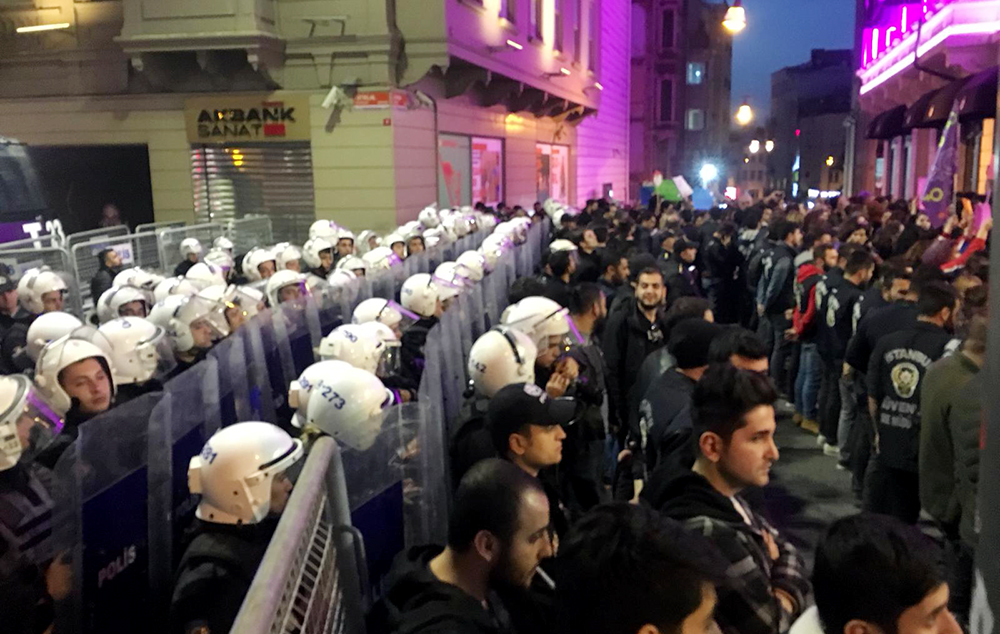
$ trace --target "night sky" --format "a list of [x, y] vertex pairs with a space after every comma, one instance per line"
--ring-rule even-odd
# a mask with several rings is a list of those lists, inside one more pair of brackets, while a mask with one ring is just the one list
[[734, 40], [732, 93], [733, 111], [747, 96], [758, 117], [758, 122], [763, 123], [770, 105], [770, 74], [781, 68], [806, 62], [813, 48], [853, 48], [855, 0], [744, 0], [743, 4], [747, 12], [748, 27]]

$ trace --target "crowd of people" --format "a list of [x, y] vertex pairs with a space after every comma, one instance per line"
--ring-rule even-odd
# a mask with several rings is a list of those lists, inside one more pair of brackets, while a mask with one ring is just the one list
[[[220, 429], [190, 461], [187, 483], [200, 500], [177, 565], [168, 630], [187, 634], [229, 631], [293, 489], [294, 470], [319, 434], [329, 435], [348, 451], [365, 452], [376, 442], [387, 408], [419, 399], [427, 336], [458, 297], [476, 285], [541, 222], [552, 229], [539, 274], [514, 280], [501, 320], [475, 341], [467, 358], [468, 387], [461, 425], [447, 432], [451, 488], [447, 540], [401, 552], [366, 617], [368, 633], [602, 633], [851, 634], [957, 634], [967, 626], [977, 534], [976, 510], [983, 367], [987, 326], [987, 240], [992, 224], [963, 203], [941, 228], [906, 201], [859, 196], [801, 206], [779, 194], [696, 212], [686, 202], [625, 209], [608, 200], [591, 200], [579, 211], [548, 201], [532, 208], [427, 209], [389, 235], [355, 234], [326, 219], [315, 222], [304, 245], [262, 245], [238, 256], [226, 237], [207, 248], [192, 237], [181, 242], [173, 277], [124, 265], [112, 248], [97, 253], [100, 269], [90, 284], [94, 307], [84, 316], [64, 312], [67, 286], [59, 272], [44, 268], [0, 275], [0, 426], [5, 430], [0, 465], [0, 577], [18, 589], [2, 602], [14, 632], [53, 632], [53, 615], [74, 584], [67, 561], [51, 544], [53, 470], [87, 421], [148, 393], [205, 359], [212, 347], [271, 306], [273, 320], [312, 297], [338, 302], [361, 277], [396, 270], [405, 259], [473, 232], [489, 232], [480, 248], [405, 279], [396, 298], [368, 298], [321, 340], [316, 359], [288, 389], [288, 419], [242, 422]], [[779, 422], [816, 436], [816, 447], [850, 483], [862, 512], [827, 526], [808, 572], [802, 552], [746, 493], [766, 486], [780, 453], [775, 438]], [[940, 531], [928, 538], [922, 511]]]

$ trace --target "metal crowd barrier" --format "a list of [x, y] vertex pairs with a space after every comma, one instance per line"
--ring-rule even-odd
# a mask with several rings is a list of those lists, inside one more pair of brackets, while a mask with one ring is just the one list
[[264, 216], [252, 216], [231, 220], [227, 224], [228, 237], [234, 242], [234, 254], [245, 253], [254, 247], [270, 245], [274, 243], [272, 224], [271, 218]]
[[[286, 393], [290, 382], [312, 363], [321, 337], [349, 318], [354, 306], [374, 292], [384, 297], [397, 297], [404, 276], [389, 275], [361, 279], [341, 293], [314, 297], [303, 304], [263, 312], [213, 348], [207, 359], [166, 383], [164, 390], [113, 409], [81, 426], [79, 438], [57, 464], [55, 551], [66, 556], [76, 580], [70, 598], [59, 605], [59, 633], [110, 631], [164, 631], [175, 571], [198, 500], [187, 491], [187, 464], [216, 429], [241, 421], [265, 419], [292, 431]], [[448, 435], [456, 422], [467, 377], [464, 360], [473, 339], [499, 320], [510, 282], [534, 266], [545, 227], [535, 227], [525, 249], [528, 257], [508, 253], [476, 289], [464, 294], [429, 334], [425, 350], [427, 361], [418, 402], [390, 407], [375, 445], [368, 451], [339, 450], [330, 438], [317, 439], [240, 612], [232, 632], [364, 633], [363, 616], [396, 554], [406, 547], [445, 539], [450, 492], [447, 459]], [[478, 246], [486, 234], [476, 234], [412, 260], [410, 271], [431, 270], [432, 264]]]
[[100, 228], [69, 234], [66, 238], [65, 247], [70, 251], [75, 244], [96, 240], [112, 240], [119, 237], [130, 235], [129, 227], [125, 225], [115, 225], [117, 226]]
[[81, 315], [83, 306], [81, 288], [77, 282], [72, 258], [65, 248], [51, 246], [39, 248], [30, 248], [0, 249], [0, 261], [11, 266], [19, 277], [28, 269], [43, 266], [47, 266], [63, 277], [69, 290], [66, 300], [66, 305], [69, 311]]
[[157, 271], [165, 269], [167, 265], [161, 258], [156, 235], [149, 232], [114, 236], [99, 236], [83, 242], [75, 242], [70, 249], [73, 268], [84, 308], [100, 299], [91, 297], [90, 282], [101, 266], [97, 256], [104, 249], [113, 248], [121, 258], [123, 267], [140, 266], [147, 269]]
[[168, 275], [172, 274], [173, 267], [182, 260], [179, 249], [182, 240], [189, 238], [197, 238], [205, 251], [211, 248], [213, 241], [217, 238], [226, 235], [226, 226], [220, 223], [204, 223], [192, 225], [165, 229], [160, 229], [155, 232], [158, 242], [160, 261], [164, 263], [165, 270]]
[[161, 229], [173, 228], [177, 228], [186, 226], [186, 221], [164, 221], [148, 223], [143, 223], [136, 226], [135, 233], [154, 232]]
[[33, 238], [26, 238], [0, 243], [0, 249], [6, 250], [8, 249], [31, 248], [40, 248], [58, 246], [52, 234], [48, 234]]

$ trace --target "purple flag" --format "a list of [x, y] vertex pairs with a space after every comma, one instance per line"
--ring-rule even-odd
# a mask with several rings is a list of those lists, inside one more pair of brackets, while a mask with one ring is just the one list
[[958, 111], [952, 110], [942, 133], [942, 138], [921, 199], [922, 207], [934, 227], [941, 227], [951, 214], [951, 209], [954, 192], [954, 177], [957, 169], [958, 133]]

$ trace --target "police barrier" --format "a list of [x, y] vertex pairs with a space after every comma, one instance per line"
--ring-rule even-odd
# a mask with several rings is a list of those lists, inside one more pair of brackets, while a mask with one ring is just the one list
[[65, 244], [66, 248], [72, 250], [72, 247], [77, 244], [94, 240], [111, 239], [129, 235], [130, 231], [128, 226], [124, 225], [117, 225], [110, 227], [105, 227], [73, 233], [66, 236]]
[[0, 261], [11, 266], [19, 277], [28, 269], [44, 266], [48, 266], [62, 277], [67, 285], [68, 289], [66, 304], [70, 311], [82, 316], [82, 301], [80, 289], [76, 282], [72, 258], [66, 249], [59, 247], [43, 247], [36, 248], [0, 249]]
[[[228, 221], [226, 228], [228, 236], [234, 243], [234, 254], [245, 253], [254, 247], [272, 245], [274, 241], [271, 217], [252, 215], [242, 218]], [[210, 245], [203, 245], [207, 249]]]
[[161, 222], [144, 223], [137, 225], [135, 229], [135, 233], [155, 232], [156, 230], [171, 228], [177, 228], [186, 226], [186, 221], [159, 221]]
[[114, 249], [118, 254], [125, 268], [139, 266], [149, 270], [161, 272], [167, 269], [168, 263], [162, 260], [155, 234], [147, 232], [114, 236], [100, 236], [84, 241], [74, 242], [70, 250], [76, 282], [85, 307], [92, 305], [100, 298], [91, 297], [90, 282], [100, 268], [100, 262], [97, 256], [106, 248]]
[[188, 238], [195, 238], [200, 242], [204, 251], [210, 249], [214, 240], [226, 234], [226, 226], [220, 223], [205, 223], [179, 227], [156, 230], [160, 259], [164, 266], [168, 275], [172, 274], [174, 266], [182, 260], [179, 249], [181, 242]]

